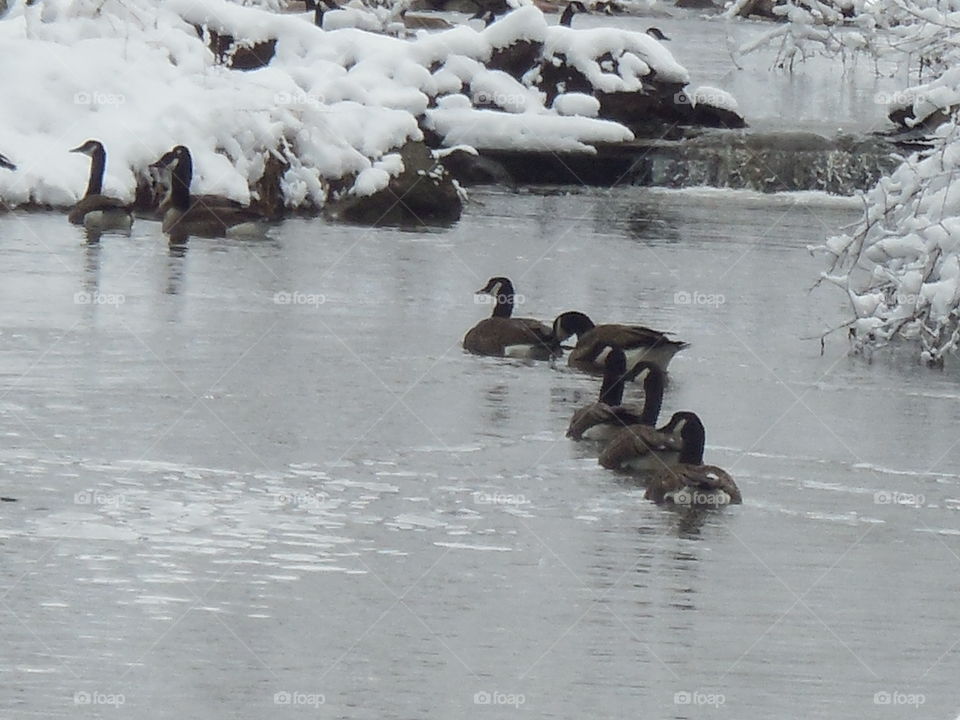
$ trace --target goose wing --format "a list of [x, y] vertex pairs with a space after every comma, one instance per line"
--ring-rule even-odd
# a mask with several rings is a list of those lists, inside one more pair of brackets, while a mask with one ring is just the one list
[[733, 478], [725, 471], [719, 467], [707, 465], [699, 465], [679, 464], [658, 472], [647, 488], [646, 497], [656, 502], [663, 502], [666, 494], [680, 490], [686, 487], [705, 493], [724, 492], [729, 498], [730, 504], [738, 504], [742, 502], [742, 496]]
[[527, 345], [541, 347], [552, 355], [558, 351], [558, 343], [552, 334], [552, 328], [536, 320], [527, 318], [507, 318], [491, 317], [483, 320], [471, 329], [464, 338], [462, 347], [471, 352], [484, 355], [502, 356], [507, 347], [521, 345]]
[[597, 402], [579, 408], [572, 417], [565, 436], [579, 441], [589, 429], [597, 425], [604, 424], [619, 426], [627, 426], [638, 422], [641, 416], [642, 410], [633, 404], [612, 407], [604, 403]]
[[652, 453], [663, 452], [679, 452], [681, 445], [680, 441], [672, 435], [661, 432], [649, 426], [641, 425], [630, 425], [617, 433], [610, 441], [599, 456], [599, 461], [602, 466], [609, 469], [618, 469], [626, 462]]
[[639, 347], [653, 347], [665, 344], [686, 346], [686, 344], [672, 339], [665, 333], [645, 326], [636, 325], [604, 324], [596, 327], [584, 335], [594, 334], [593, 342], [599, 342], [607, 344], [613, 343], [626, 350]]

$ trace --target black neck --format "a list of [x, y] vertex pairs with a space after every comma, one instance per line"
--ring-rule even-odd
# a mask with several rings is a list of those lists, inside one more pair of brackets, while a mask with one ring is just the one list
[[105, 151], [101, 148], [96, 148], [91, 155], [91, 169], [85, 196], [101, 195], [103, 178], [105, 170]]
[[178, 159], [172, 171], [171, 182], [171, 191], [170, 196], [172, 206], [181, 210], [185, 210], [189, 208], [190, 204], [190, 187], [192, 179], [192, 161], [188, 155]]
[[661, 410], [663, 395], [663, 383], [659, 373], [655, 369], [651, 371], [644, 384], [644, 391], [645, 395], [641, 423], [647, 425], [654, 425], [658, 417]]
[[575, 11], [572, 5], [568, 5], [562, 14], [558, 24], [569, 27], [572, 25], [572, 21]]
[[612, 407], [621, 405], [625, 386], [625, 377], [623, 372], [619, 369], [612, 371], [607, 371], [604, 375], [599, 397], [600, 402]]
[[703, 461], [703, 457], [705, 442], [705, 435], [702, 426], [698, 428], [688, 424], [682, 433], [682, 448], [680, 454], [679, 461], [684, 464], [701, 465]]
[[511, 317], [514, 303], [514, 296], [512, 287], [501, 288], [495, 298], [495, 306], [491, 317], [498, 317], [507, 318]]
[[325, 11], [325, 9], [322, 5], [318, 3], [314, 8], [314, 22], [317, 27], [322, 27], [323, 23], [322, 19]]

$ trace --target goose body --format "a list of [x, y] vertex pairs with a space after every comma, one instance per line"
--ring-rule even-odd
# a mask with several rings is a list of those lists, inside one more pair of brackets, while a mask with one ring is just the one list
[[[598, 401], [580, 408], [572, 416], [566, 435], [573, 440], [609, 440], [624, 427], [638, 424], [654, 426], [662, 404], [663, 378], [661, 371], [652, 363], [642, 362], [628, 370], [624, 353], [620, 348], [612, 348], [607, 355], [603, 382]], [[642, 376], [644, 384], [644, 401], [642, 405], [621, 403], [626, 382], [633, 380], [635, 376]]]
[[612, 437], [601, 453], [598, 460], [603, 467], [613, 470], [644, 472], [654, 471], [676, 464], [679, 459], [681, 441], [667, 428], [656, 429], [650, 426], [639, 424], [634, 424], [623, 428], [614, 433]]
[[88, 228], [105, 229], [130, 229], [133, 220], [131, 208], [118, 199], [107, 196], [102, 193], [102, 187], [106, 163], [106, 153], [103, 144], [95, 140], [90, 140], [69, 151], [88, 155], [91, 159], [90, 173], [85, 194], [69, 212], [68, 219], [72, 224], [82, 225]]
[[224, 237], [228, 230], [241, 224], [255, 222], [261, 218], [253, 212], [238, 206], [234, 201], [214, 196], [193, 197], [190, 193], [192, 178], [192, 157], [186, 146], [177, 146], [162, 157], [154, 166], [162, 168], [170, 167], [170, 192], [163, 204], [162, 229], [166, 234], [181, 236], [194, 235], [204, 237]]
[[578, 342], [568, 359], [568, 365], [589, 372], [602, 372], [606, 354], [611, 346], [617, 346], [623, 349], [627, 359], [627, 367], [633, 367], [642, 361], [651, 362], [664, 372], [675, 354], [688, 346], [688, 343], [672, 339], [665, 333], [642, 326], [615, 324], [603, 324], [594, 326], [590, 323], [591, 327], [578, 334]]
[[670, 420], [681, 439], [681, 449], [678, 463], [662, 468], [654, 474], [648, 482], [645, 497], [658, 503], [670, 502], [676, 505], [706, 507], [742, 503], [742, 496], [733, 478], [719, 467], [703, 464], [705, 437], [704, 427], [698, 416], [690, 412], [677, 412]]
[[0, 168], [4, 168], [12, 171], [17, 169], [15, 164], [14, 164], [7, 158], [4, 155], [0, 154]]

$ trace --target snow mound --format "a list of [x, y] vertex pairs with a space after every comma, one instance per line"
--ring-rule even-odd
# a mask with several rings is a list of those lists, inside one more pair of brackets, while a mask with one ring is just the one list
[[[466, 25], [405, 40], [360, 29], [384, 26], [385, 17], [352, 6], [324, 13], [324, 30], [313, 25], [308, 14], [281, 13], [221, 0], [45, 0], [32, 6], [15, 5], [0, 26], [0, 44], [6, 57], [17, 58], [16, 71], [0, 72], [0, 150], [19, 166], [18, 172], [0, 172], [0, 199], [11, 205], [34, 203], [61, 206], [73, 204], [85, 190], [88, 160], [66, 151], [90, 138], [102, 140], [108, 152], [105, 192], [130, 201], [147, 166], [176, 144], [188, 145], [194, 158], [194, 192], [221, 195], [247, 204], [254, 199], [269, 156], [283, 158], [285, 170], [279, 183], [287, 206], [322, 207], [334, 182], [347, 177], [353, 194], [364, 195], [382, 188], [397, 169], [385, 158], [408, 143], [422, 141], [421, 123], [440, 134], [446, 142], [488, 148], [591, 152], [592, 144], [631, 140], [631, 132], [615, 122], [598, 120], [599, 103], [588, 95], [565, 93], [549, 106], [533, 75], [519, 78], [484, 64], [521, 42], [542, 44], [542, 58], [552, 61], [562, 55], [605, 91], [642, 89], [644, 79], [684, 83], [688, 73], [659, 42], [644, 34], [612, 29], [575, 30], [547, 25], [542, 12], [532, 5], [520, 7], [480, 32]], [[243, 72], [221, 64], [239, 45], [248, 48], [261, 43], [271, 46], [268, 65]], [[235, 43], [228, 52], [210, 50], [216, 42]], [[616, 59], [615, 68], [602, 67], [607, 53]], [[278, 6], [277, 0], [260, 0], [267, 7]]]

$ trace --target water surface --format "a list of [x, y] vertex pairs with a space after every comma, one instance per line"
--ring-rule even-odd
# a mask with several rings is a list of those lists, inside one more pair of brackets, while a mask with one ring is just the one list
[[[844, 338], [811, 339], [844, 319], [844, 299], [832, 290], [808, 291], [822, 265], [804, 247], [857, 216], [857, 204], [814, 196], [625, 189], [564, 195], [477, 193], [457, 227], [423, 234], [292, 220], [270, 230], [267, 240], [192, 240], [186, 248], [170, 249], [154, 223], [137, 222], [132, 237], [106, 237], [92, 246], [59, 214], [0, 216], [2, 379], [0, 493], [20, 501], [0, 504], [5, 633], [0, 656], [0, 704], [17, 717], [264, 718], [291, 714], [364, 719], [526, 715], [537, 717], [701, 717], [715, 711], [736, 718], [905, 716], [920, 694], [924, 718], [956, 716], [956, 607], [960, 543], [956, 373], [847, 357]], [[732, 471], [744, 493], [745, 505], [695, 517], [644, 502], [641, 486], [599, 468], [595, 449], [562, 437], [571, 411], [595, 396], [598, 381], [563, 368], [466, 356], [458, 346], [463, 333], [490, 310], [471, 295], [493, 274], [509, 274], [525, 299], [520, 314], [544, 318], [576, 308], [601, 321], [635, 321], [670, 330], [693, 344], [675, 359], [663, 410], [695, 409], [708, 427], [708, 460]], [[876, 693], [890, 693], [891, 706], [874, 704]]]

